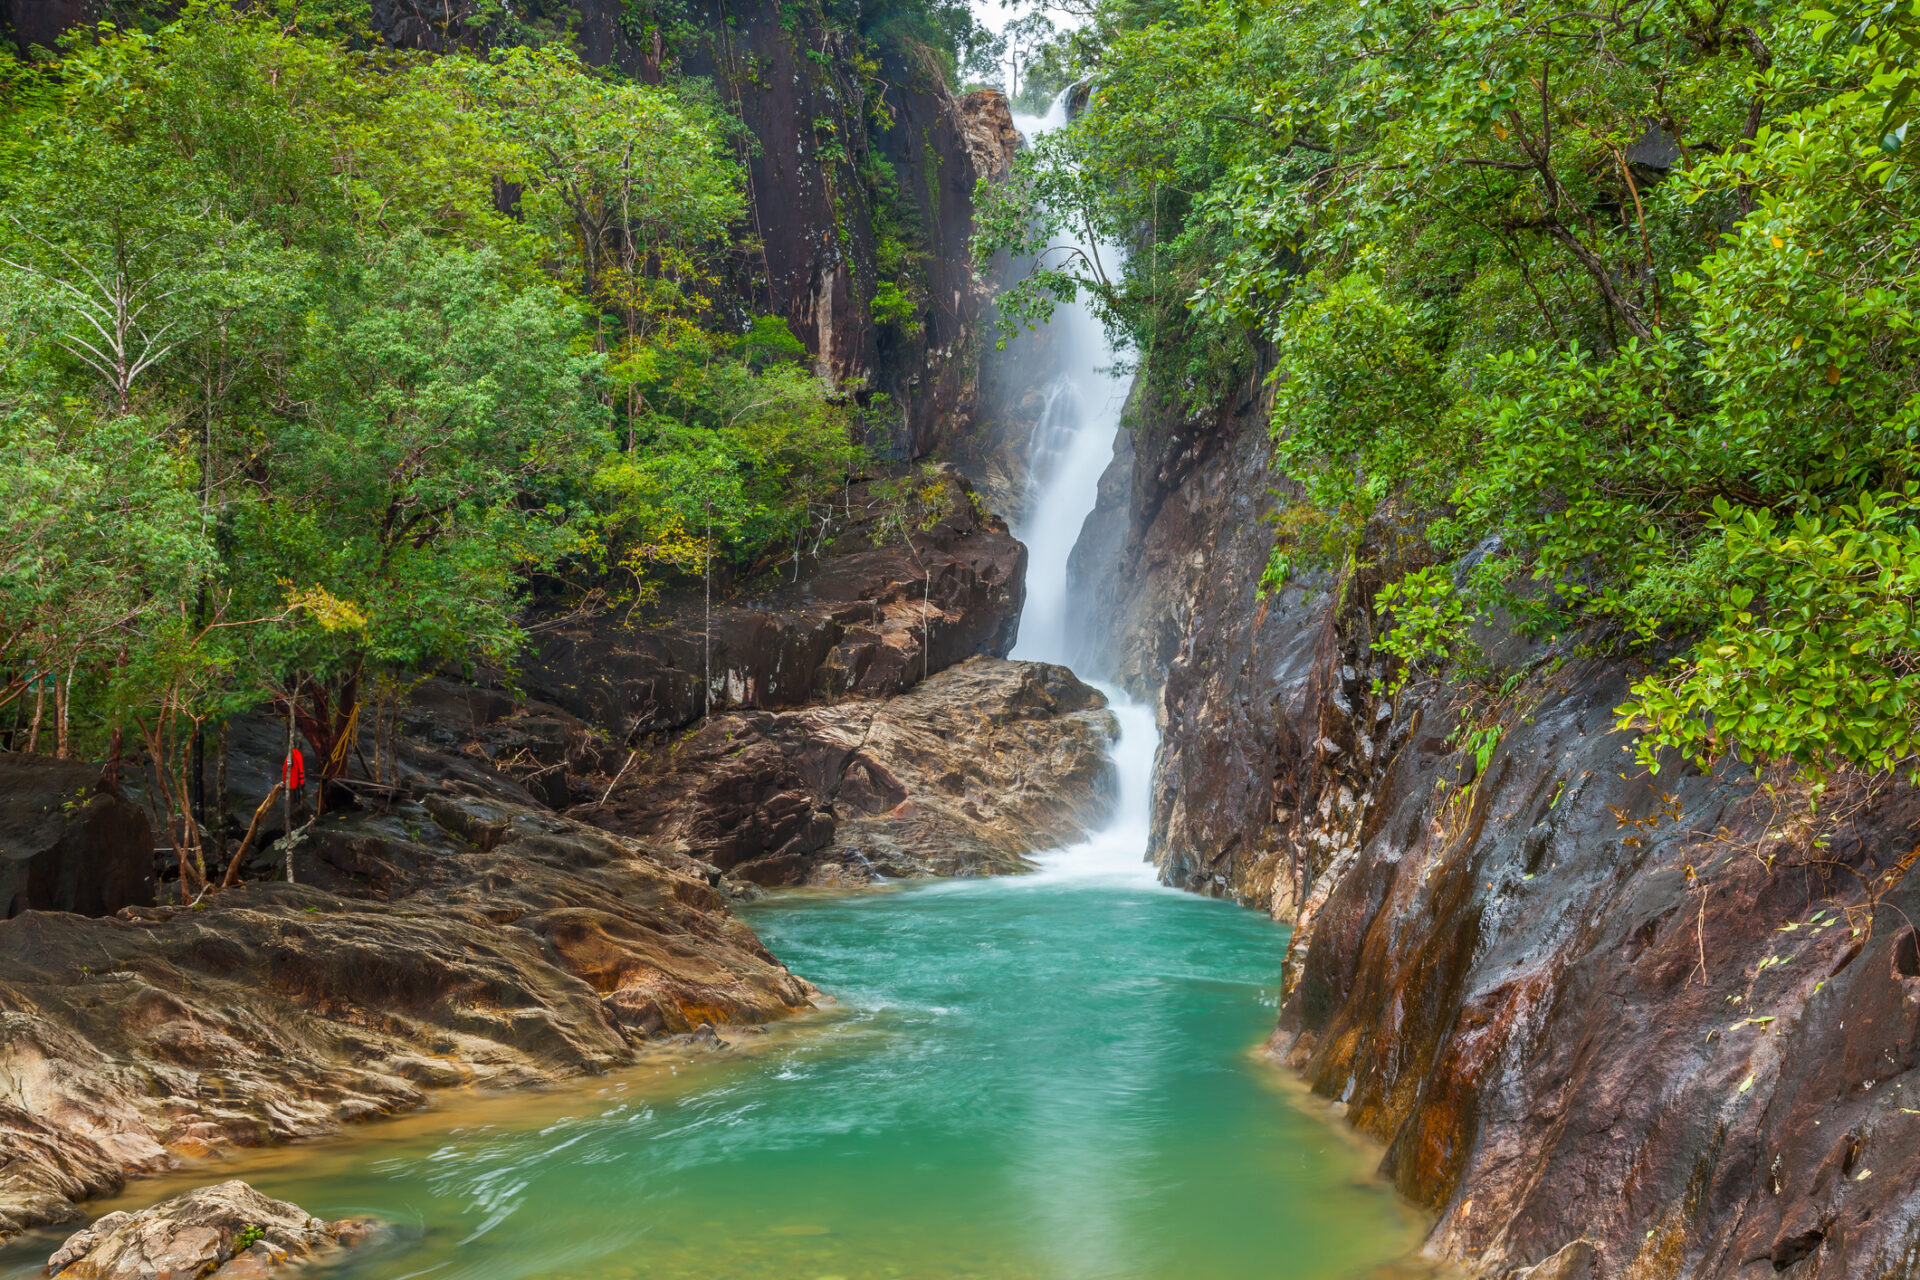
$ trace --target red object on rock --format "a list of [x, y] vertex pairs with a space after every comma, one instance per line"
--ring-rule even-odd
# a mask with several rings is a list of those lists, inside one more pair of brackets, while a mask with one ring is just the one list
[[304, 784], [304, 764], [302, 754], [296, 746], [291, 750], [283, 767], [283, 780], [289, 790], [300, 790]]

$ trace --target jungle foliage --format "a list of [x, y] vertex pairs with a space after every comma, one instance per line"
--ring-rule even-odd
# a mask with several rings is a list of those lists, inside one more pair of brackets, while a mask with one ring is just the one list
[[585, 68], [563, 43], [433, 56], [396, 53], [287, 4], [192, 3], [171, 22], [83, 30], [52, 59], [0, 61], [0, 726], [10, 748], [118, 757], [136, 737], [164, 789], [192, 736], [236, 711], [272, 701], [297, 718], [322, 773], [342, 769], [362, 706], [414, 673], [510, 660], [534, 586], [571, 601], [642, 596], [663, 579], [779, 561], [863, 459], [856, 413], [816, 376], [784, 322], [762, 318], [744, 332], [720, 322], [719, 276], [746, 220], [731, 124], [696, 85], [629, 83]]
[[[1169, 0], [1096, 5], [1077, 57], [1095, 85], [1088, 111], [1020, 158], [1014, 181], [995, 196], [980, 247], [1042, 253], [1040, 268], [1006, 300], [1016, 323], [1083, 289], [1165, 398], [1208, 405], [1270, 349], [1275, 465], [1293, 484], [1266, 589], [1307, 568], [1350, 572], [1386, 539], [1417, 530], [1412, 577], [1385, 594], [1400, 620], [1388, 650], [1429, 669], [1460, 657], [1468, 623], [1495, 610], [1542, 637], [1580, 631], [1650, 662], [1621, 716], [1641, 728], [1644, 760], [1671, 746], [1704, 763], [1726, 755], [1912, 773], [1920, 756], [1920, 276], [1920, 193], [1909, 127], [1920, 60], [1920, 6], [1905, 1], [1829, 14], [1763, 0], [1616, 0], [1585, 8], [1540, 0]], [[1125, 248], [1124, 265], [1047, 247], [1064, 232]]]

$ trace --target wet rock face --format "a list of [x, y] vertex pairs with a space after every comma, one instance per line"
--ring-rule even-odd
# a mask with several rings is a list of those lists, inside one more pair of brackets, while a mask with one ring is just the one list
[[[1030, 517], [1035, 488], [1032, 464], [1035, 442], [1058, 371], [1058, 341], [1050, 328], [1022, 329], [1007, 339], [1003, 350], [993, 347], [1002, 337], [996, 329], [989, 333], [980, 358], [978, 393], [970, 431], [950, 443], [945, 452], [976, 488], [989, 508], [1019, 526]], [[998, 289], [1006, 289], [1034, 268], [1030, 259], [1008, 260], [1003, 257], [993, 264], [992, 276]], [[1124, 521], [1125, 503], [1117, 507]]]
[[883, 63], [883, 74], [896, 87], [889, 98], [893, 121], [877, 140], [877, 149], [901, 176], [918, 211], [927, 255], [924, 270], [926, 304], [918, 333], [883, 326], [876, 332], [877, 386], [901, 407], [903, 425], [898, 454], [912, 457], [947, 456], [970, 435], [978, 407], [982, 355], [992, 347], [993, 290], [974, 267], [971, 244], [974, 227], [973, 198], [979, 181], [998, 181], [1009, 171], [1017, 140], [1007, 99], [997, 89], [952, 96], [929, 55], [917, 50], [912, 56], [891, 55]]
[[69, 1238], [48, 1260], [47, 1275], [89, 1280], [255, 1280], [277, 1269], [358, 1243], [379, 1230], [379, 1224], [363, 1219], [326, 1223], [288, 1202], [266, 1197], [244, 1182], [232, 1180], [175, 1197], [137, 1213], [116, 1212], [103, 1217]]
[[[166, 1168], [176, 1155], [322, 1135], [346, 1122], [419, 1106], [425, 1088], [470, 1083], [510, 1086], [602, 1071], [629, 1062], [643, 1044], [716, 1023], [757, 1024], [809, 1007], [812, 989], [781, 966], [727, 907], [728, 886], [716, 868], [555, 814], [492, 765], [484, 751], [409, 741], [401, 745], [393, 803], [338, 810], [314, 822], [294, 843], [295, 884], [252, 881], [191, 907], [128, 908], [104, 920], [34, 910], [0, 924], [0, 1236], [77, 1216], [76, 1201], [117, 1190], [127, 1176]], [[255, 873], [276, 873], [285, 841], [270, 848]], [[266, 777], [257, 760], [237, 778]]]
[[1282, 482], [1269, 470], [1270, 448], [1256, 380], [1250, 380], [1217, 414], [1193, 416], [1137, 391], [1093, 513], [1069, 564], [1070, 605], [1082, 619], [1084, 670], [1111, 675], [1136, 696], [1158, 702], [1162, 744], [1156, 770], [1150, 853], [1167, 883], [1212, 896], [1229, 897], [1291, 920], [1318, 876], [1354, 840], [1382, 730], [1368, 695], [1374, 669], [1333, 623], [1329, 583], [1313, 577], [1262, 602], [1257, 591], [1271, 544], [1270, 517], [1284, 500]]
[[978, 658], [947, 670], [893, 699], [855, 701], [782, 713], [737, 713], [716, 717], [632, 763], [603, 804], [583, 806], [574, 815], [711, 863], [735, 877], [767, 885], [865, 882], [877, 876], [977, 875], [1027, 870], [1026, 854], [1081, 836], [1108, 815], [1112, 796], [1108, 747], [1118, 729], [1102, 695], [1059, 666]]
[[[1710, 777], [1670, 761], [1657, 776], [1634, 767], [1614, 713], [1638, 669], [1490, 631], [1481, 641], [1523, 678], [1500, 694], [1425, 685], [1386, 698], [1367, 638], [1388, 622], [1371, 612], [1377, 576], [1291, 588], [1262, 605], [1254, 593], [1271, 535], [1259, 520], [1277, 504], [1258, 410], [1198, 421], [1152, 412], [1131, 441], [1135, 473], [1109, 476], [1098, 521], [1127, 493], [1125, 554], [1101, 557], [1082, 547], [1082, 591], [1120, 601], [1103, 652], [1131, 685], [1159, 692], [1164, 739], [1155, 793], [1155, 855], [1170, 882], [1233, 897], [1295, 922], [1282, 1017], [1271, 1048], [1387, 1147], [1386, 1169], [1405, 1193], [1438, 1212], [1434, 1251], [1499, 1277], [1909, 1277], [1920, 1263], [1920, 969], [1920, 879], [1908, 871], [1920, 826], [1920, 796], [1904, 785], [1835, 784], [1811, 822], [1784, 777], [1776, 800], [1737, 768]], [[1364, 559], [1392, 564], [1399, 551], [1379, 533]]]
[[1900, 872], [1920, 823], [1920, 797], [1907, 787], [1829, 795], [1830, 817], [1805, 828], [1738, 769], [1710, 777], [1671, 762], [1655, 777], [1631, 766], [1613, 715], [1632, 673], [1613, 663], [1556, 662], [1553, 655], [1502, 716], [1502, 737], [1483, 774], [1451, 732], [1458, 709], [1438, 690], [1401, 698], [1362, 842], [1295, 943], [1291, 992], [1273, 1046], [1325, 1093], [1348, 1100], [1353, 1121], [1390, 1145], [1386, 1166], [1404, 1191], [1443, 1213], [1434, 1237], [1445, 1254], [1505, 1267], [1540, 1263], [1581, 1239], [1591, 1248], [1590, 1274], [1873, 1276], [1909, 1275], [1920, 1243], [1920, 966], [1906, 960], [1920, 889]]
[[523, 685], [536, 697], [626, 742], [688, 726], [709, 710], [772, 710], [823, 700], [886, 697], [975, 654], [1006, 655], [1014, 644], [1024, 593], [1026, 551], [998, 517], [987, 514], [958, 475], [944, 479], [945, 511], [926, 528], [912, 530], [912, 543], [875, 518], [846, 539], [848, 549], [828, 556], [797, 582], [770, 580], [714, 606], [709, 624], [702, 599], [678, 596], [627, 626], [616, 616], [544, 632], [523, 673]]
[[126, 906], [152, 903], [154, 834], [142, 809], [102, 790], [100, 765], [0, 752], [0, 919], [29, 910], [56, 910], [103, 916]]

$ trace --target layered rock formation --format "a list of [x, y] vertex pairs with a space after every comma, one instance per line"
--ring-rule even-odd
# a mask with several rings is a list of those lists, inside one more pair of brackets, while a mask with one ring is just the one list
[[1013, 647], [1024, 597], [1026, 551], [956, 473], [939, 472], [924, 517], [906, 524], [854, 493], [835, 544], [793, 578], [780, 569], [721, 598], [710, 610], [699, 596], [679, 595], [632, 617], [603, 615], [583, 624], [546, 627], [518, 678], [529, 693], [603, 729], [622, 743], [685, 727], [706, 713], [737, 709], [768, 710], [839, 698], [888, 696], [977, 653], [1005, 656]]
[[[1239, 900], [1295, 922], [1284, 1010], [1271, 1048], [1387, 1148], [1385, 1170], [1407, 1194], [1439, 1214], [1430, 1250], [1487, 1275], [1522, 1277], [1907, 1277], [1920, 1265], [1920, 879], [1912, 876], [1920, 800], [1906, 785], [1838, 782], [1814, 814], [1784, 775], [1767, 790], [1737, 767], [1709, 777], [1672, 761], [1655, 776], [1636, 767], [1613, 715], [1636, 668], [1583, 655], [1585, 636], [1532, 647], [1495, 627], [1480, 637], [1502, 675], [1491, 687], [1422, 685], [1385, 697], [1386, 664], [1371, 650], [1378, 569], [1294, 586], [1264, 603], [1255, 593], [1285, 488], [1268, 470], [1264, 408], [1251, 385], [1213, 414], [1187, 416], [1142, 403], [1075, 562], [1096, 664], [1159, 699], [1164, 737], [1155, 795], [1154, 856], [1170, 883]], [[1362, 560], [1393, 565], [1402, 552], [1377, 529]]]
[[476, 1082], [507, 1086], [596, 1072], [627, 1063], [647, 1040], [715, 1023], [759, 1023], [809, 1007], [812, 989], [784, 969], [729, 912], [718, 870], [554, 814], [483, 761], [410, 743], [400, 752], [400, 793], [390, 804], [335, 812], [313, 824], [294, 842], [295, 883], [249, 883], [188, 907], [128, 908], [106, 919], [33, 911], [0, 924], [0, 1235], [76, 1216], [76, 1201], [118, 1189], [127, 1175], [168, 1167], [174, 1154], [316, 1136], [351, 1121], [419, 1105], [422, 1087]]
[[364, 1218], [326, 1223], [290, 1203], [265, 1196], [244, 1182], [232, 1180], [177, 1196], [137, 1213], [116, 1212], [104, 1216], [68, 1239], [48, 1260], [47, 1275], [87, 1280], [256, 1280], [290, 1264], [315, 1260], [363, 1242], [381, 1231], [380, 1224]]

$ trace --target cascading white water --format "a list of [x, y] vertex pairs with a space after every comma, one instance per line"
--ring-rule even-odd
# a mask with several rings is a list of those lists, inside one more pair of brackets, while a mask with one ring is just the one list
[[[1112, 457], [1112, 444], [1127, 394], [1127, 381], [1111, 372], [1116, 360], [1100, 324], [1087, 307], [1077, 301], [1057, 307], [1046, 328], [1045, 340], [1055, 366], [1045, 392], [1044, 408], [1029, 445], [1029, 490], [1025, 519], [1015, 531], [1029, 552], [1026, 598], [1014, 658], [1071, 664], [1081, 648], [1070, 631], [1067, 604], [1068, 559], [1096, 500], [1099, 479]], [[1064, 94], [1044, 118], [1016, 117], [1015, 124], [1030, 139], [1065, 123]], [[1117, 251], [1107, 248], [1103, 260], [1116, 261]]]
[[[1070, 664], [1080, 655], [1067, 606], [1068, 561], [1097, 499], [1098, 481], [1109, 463], [1127, 392], [1127, 380], [1111, 371], [1117, 360], [1101, 325], [1085, 305], [1076, 302], [1057, 307], [1047, 326], [1046, 338], [1055, 363], [1042, 414], [1029, 445], [1029, 488], [1026, 516], [1014, 533], [1029, 549], [1026, 596], [1014, 658]], [[1044, 857], [1038, 881], [1092, 878], [1154, 884], [1154, 870], [1145, 860], [1149, 834], [1153, 766], [1159, 734], [1152, 711], [1117, 688], [1101, 683], [1122, 731], [1112, 751], [1118, 788], [1116, 813], [1106, 827], [1086, 841]], [[1065, 123], [1064, 93], [1043, 118], [1015, 117], [1016, 126], [1030, 139]], [[1102, 261], [1111, 265], [1119, 260], [1117, 249], [1101, 246]]]

